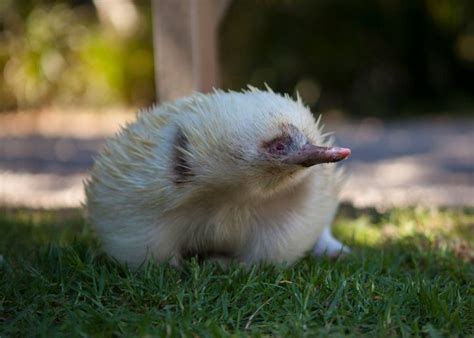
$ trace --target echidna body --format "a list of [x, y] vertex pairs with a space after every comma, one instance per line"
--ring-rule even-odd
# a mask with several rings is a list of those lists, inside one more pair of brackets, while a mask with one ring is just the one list
[[[246, 263], [292, 263], [312, 248], [331, 223], [338, 204], [337, 196], [341, 179], [339, 171], [326, 163], [342, 160], [351, 153], [348, 149], [332, 147], [309, 111], [300, 101], [268, 91], [252, 89], [245, 92], [228, 92], [216, 91], [209, 95], [198, 94], [140, 112], [136, 122], [124, 127], [119, 134], [109, 142], [96, 160], [90, 180], [86, 184], [86, 205], [90, 222], [96, 227], [107, 253], [120, 262], [136, 267], [150, 259], [158, 262], [169, 261], [177, 265], [185, 258], [194, 255], [230, 259]], [[343, 246], [330, 237], [327, 229], [315, 250], [341, 250]]]

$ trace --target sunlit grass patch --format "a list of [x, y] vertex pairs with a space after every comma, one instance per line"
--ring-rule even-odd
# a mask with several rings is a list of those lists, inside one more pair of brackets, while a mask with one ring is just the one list
[[424, 246], [428, 245], [435, 249], [451, 251], [464, 260], [474, 262], [474, 208], [446, 209], [408, 208], [395, 209], [385, 213], [380, 213], [373, 209], [361, 211], [354, 209], [349, 206], [343, 206], [333, 228], [336, 235], [348, 245], [356, 247], [377, 247], [403, 241], [416, 242], [420, 245]]

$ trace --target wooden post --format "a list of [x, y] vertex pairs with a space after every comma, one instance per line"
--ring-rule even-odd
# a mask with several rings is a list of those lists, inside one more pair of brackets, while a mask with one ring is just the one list
[[218, 86], [218, 61], [217, 52], [218, 26], [231, 0], [152, 0], [154, 29], [155, 69], [155, 75], [158, 101], [172, 100], [190, 94], [194, 91], [206, 92]]

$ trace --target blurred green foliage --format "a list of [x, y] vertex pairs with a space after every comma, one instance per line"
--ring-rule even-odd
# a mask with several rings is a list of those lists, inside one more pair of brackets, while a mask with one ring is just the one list
[[89, 105], [122, 105], [126, 104], [141, 105], [148, 104], [154, 100], [153, 59], [151, 44], [151, 19], [143, 14], [150, 11], [143, 11], [137, 27], [131, 36], [122, 36], [110, 26], [100, 24], [92, 3], [72, 1], [25, 1], [3, 0], [0, 4], [0, 67], [3, 71], [3, 80], [0, 85], [0, 110], [16, 108], [27, 108], [50, 104]]
[[[395, 114], [471, 109], [474, 104], [474, 0], [298, 0], [234, 0], [221, 27], [220, 38], [220, 55], [224, 88], [240, 89], [249, 83], [260, 87], [266, 83], [276, 90], [293, 93], [297, 90], [311, 107], [322, 110], [342, 108], [356, 114], [388, 116]], [[102, 20], [91, 0], [64, 0], [51, 2], [46, 0], [1, 0], [0, 6], [0, 110], [33, 107], [58, 103], [78, 105], [145, 105], [155, 100], [150, 1], [132, 1], [139, 14], [138, 26], [129, 34], [122, 34]]]

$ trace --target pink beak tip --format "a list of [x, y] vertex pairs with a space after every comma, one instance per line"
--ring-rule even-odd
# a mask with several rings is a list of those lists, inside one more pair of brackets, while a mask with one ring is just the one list
[[336, 152], [340, 154], [341, 159], [345, 159], [351, 155], [351, 150], [348, 148], [337, 148]]

